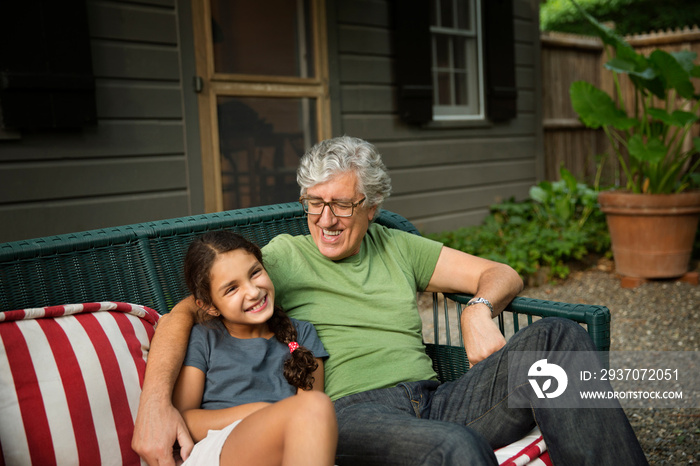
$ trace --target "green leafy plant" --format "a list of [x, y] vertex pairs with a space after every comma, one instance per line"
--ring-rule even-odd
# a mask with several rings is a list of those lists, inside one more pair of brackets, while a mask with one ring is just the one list
[[573, 222], [573, 227], [583, 228], [591, 214], [597, 209], [597, 192], [583, 183], [578, 183], [572, 173], [562, 167], [560, 171], [560, 180], [555, 182], [544, 181], [530, 189], [529, 193], [532, 200], [536, 201], [535, 210], [545, 223], [555, 226], [567, 226]]
[[508, 264], [525, 278], [544, 272], [547, 279], [565, 278], [570, 272], [569, 262], [583, 259], [587, 254], [608, 252], [610, 244], [604, 217], [596, 207], [598, 193], [584, 184], [578, 183], [570, 172], [562, 168], [560, 182], [542, 182], [530, 189], [530, 199], [519, 202], [512, 200], [491, 206], [490, 213], [481, 225], [427, 236], [443, 243], [447, 246], [496, 261]]
[[[589, 13], [594, 12], [599, 21], [606, 22], [614, 22], [616, 30], [623, 35], [647, 32], [657, 30], [675, 29], [700, 23], [700, 3], [695, 0], [666, 0], [662, 2], [658, 0], [577, 0], [578, 4]], [[586, 22], [581, 20], [576, 7], [567, 0], [540, 0], [540, 26], [541, 30], [593, 35], [592, 26]]]
[[[700, 119], [700, 104], [691, 77], [700, 77], [700, 66], [693, 64], [698, 54], [688, 51], [671, 52], [655, 49], [648, 57], [636, 52], [625, 40], [584, 11], [574, 0], [570, 0], [593, 27], [603, 42], [609, 60], [604, 66], [613, 72], [616, 101], [607, 93], [584, 81], [574, 82], [569, 89], [573, 107], [586, 127], [595, 129], [602, 128], [606, 135], [626, 177], [628, 190], [634, 193], [664, 194], [684, 191], [694, 184], [694, 172], [700, 161], [692, 162], [693, 155], [700, 152], [700, 138], [693, 138], [692, 148], [686, 151], [684, 142], [693, 124]], [[634, 90], [634, 100], [625, 102], [619, 79], [620, 75], [628, 75]]]

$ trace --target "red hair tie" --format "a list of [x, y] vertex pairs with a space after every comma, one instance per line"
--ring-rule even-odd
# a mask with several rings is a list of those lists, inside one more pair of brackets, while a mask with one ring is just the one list
[[297, 349], [298, 349], [300, 345], [297, 342], [293, 341], [288, 344], [289, 349], [291, 354], [292, 353]]

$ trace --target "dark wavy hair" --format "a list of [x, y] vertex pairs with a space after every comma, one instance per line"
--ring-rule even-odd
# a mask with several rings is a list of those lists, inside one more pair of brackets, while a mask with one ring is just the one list
[[[223, 316], [215, 317], [210, 315], [203, 309], [214, 304], [211, 295], [211, 269], [218, 255], [236, 250], [242, 250], [254, 256], [264, 268], [261, 250], [258, 246], [240, 235], [229, 231], [224, 230], [208, 232], [195, 239], [189, 246], [184, 262], [184, 274], [187, 287], [195, 299], [202, 304], [198, 317], [200, 324], [216, 319], [222, 320]], [[313, 372], [317, 369], [318, 365], [311, 351], [300, 345], [284, 363], [284, 376], [291, 385], [306, 390], [310, 390], [314, 381]], [[298, 337], [297, 330], [288, 316], [281, 308], [275, 306], [272, 317], [267, 321], [269, 328], [274, 334], [276, 339], [286, 346], [291, 342], [296, 342]]]

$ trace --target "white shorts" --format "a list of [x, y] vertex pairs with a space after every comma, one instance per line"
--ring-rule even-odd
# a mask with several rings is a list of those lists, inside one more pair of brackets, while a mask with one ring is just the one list
[[232, 431], [242, 420], [238, 420], [221, 430], [209, 430], [207, 436], [196, 444], [187, 460], [181, 466], [214, 466], [220, 464], [220, 457], [223, 446], [226, 440]]

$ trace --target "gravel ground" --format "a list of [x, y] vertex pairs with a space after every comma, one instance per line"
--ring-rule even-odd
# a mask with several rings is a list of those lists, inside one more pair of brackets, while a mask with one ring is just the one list
[[[700, 287], [677, 281], [652, 281], [631, 289], [621, 288], [619, 279], [614, 273], [610, 261], [601, 260], [591, 266], [574, 272], [567, 279], [559, 283], [527, 287], [520, 296], [573, 303], [606, 305], [611, 310], [611, 351], [700, 351]], [[700, 409], [636, 408], [625, 410], [651, 465], [677, 465], [700, 464]], [[424, 318], [424, 330], [427, 340], [432, 338], [432, 312], [427, 312], [427, 296], [420, 296], [421, 307]]]

